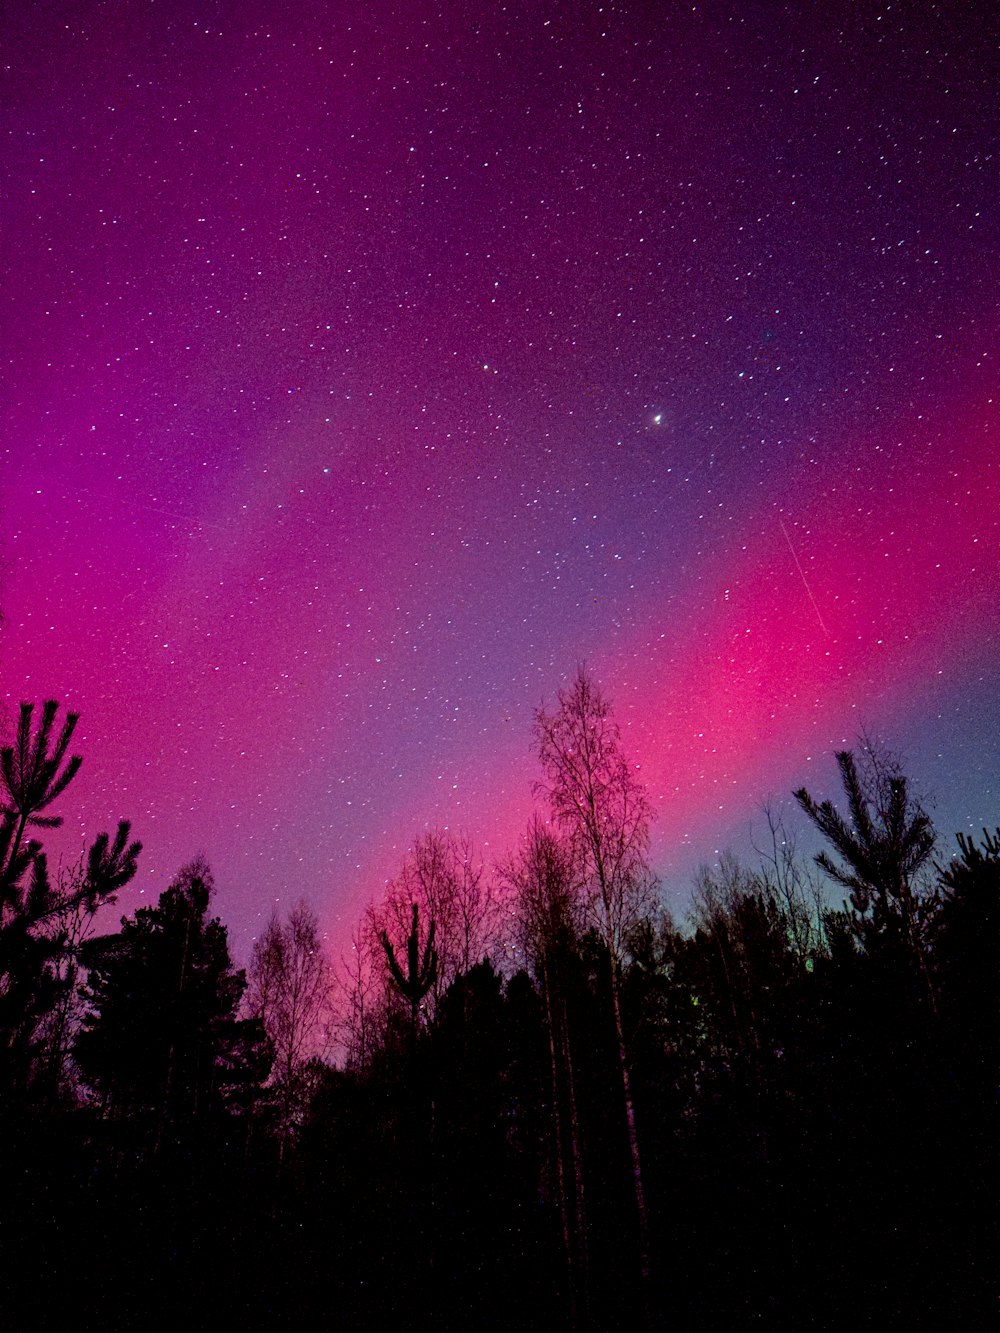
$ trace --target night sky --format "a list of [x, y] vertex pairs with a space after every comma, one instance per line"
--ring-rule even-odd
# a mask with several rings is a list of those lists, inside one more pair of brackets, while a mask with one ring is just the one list
[[209, 858], [238, 956], [273, 907], [309, 897], [336, 947], [417, 834], [436, 825], [469, 832], [490, 860], [512, 845], [534, 805], [531, 718], [586, 662], [608, 693], [657, 810], [653, 851], [671, 903], [683, 914], [693, 866], [728, 846], [744, 849], [762, 797], [806, 783], [816, 795], [836, 794], [833, 752], [867, 728], [900, 752], [945, 835], [1000, 822], [1000, 432], [995, 401], [1000, 340], [996, 40], [988, 5], [903, 3], [385, 3], [61, 3], [7, 5], [3, 25], [5, 181], [3, 191], [2, 688], [8, 731], [20, 700], [54, 697], [79, 710], [83, 770], [63, 802], [65, 855], [123, 816], [145, 844], [140, 875], [118, 908], [129, 911], [200, 851]]

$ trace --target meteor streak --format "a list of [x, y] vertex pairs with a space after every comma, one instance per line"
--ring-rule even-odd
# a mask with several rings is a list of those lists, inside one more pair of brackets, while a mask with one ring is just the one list
[[805, 573], [793, 546], [783, 520], [779, 517], [779, 523], [808, 596], [816, 612], [817, 618], [825, 635], [831, 637], [822, 617], [818, 606], [806, 579]]

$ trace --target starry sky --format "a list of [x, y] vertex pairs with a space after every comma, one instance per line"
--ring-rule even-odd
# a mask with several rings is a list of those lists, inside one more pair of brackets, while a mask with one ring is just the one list
[[692, 867], [726, 847], [745, 848], [765, 794], [836, 794], [833, 751], [868, 730], [896, 749], [946, 833], [1000, 822], [1000, 481], [996, 32], [985, 7], [966, 3], [501, 3], [235, 0], [52, 3], [4, 11], [3, 382], [0, 678], [8, 732], [20, 699], [58, 698], [79, 712], [83, 769], [63, 804], [62, 855], [124, 816], [145, 844], [142, 871], [119, 905], [129, 911], [200, 851], [209, 858], [238, 956], [273, 908], [308, 896], [336, 946], [422, 830], [465, 829], [491, 859], [512, 845], [535, 805], [531, 718], [586, 663], [606, 690], [657, 809], [653, 853], [669, 901], [683, 913]]

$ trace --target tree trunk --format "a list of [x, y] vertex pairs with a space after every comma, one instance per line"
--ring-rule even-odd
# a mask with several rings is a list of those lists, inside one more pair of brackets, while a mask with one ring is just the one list
[[621, 1012], [617, 970], [613, 953], [609, 951], [609, 961], [612, 1003], [614, 1017], [633, 1178], [638, 1228], [638, 1254], [643, 1293], [643, 1306], [648, 1318], [649, 1308], [649, 1286], [651, 1274], [649, 1253], [648, 1220], [642, 1176], [640, 1154], [635, 1119], [635, 1114]]
[[569, 1041], [568, 1016], [564, 997], [553, 993], [550, 965], [543, 960], [542, 969], [549, 1040], [557, 1179], [565, 1261], [569, 1286], [572, 1328], [579, 1328], [587, 1307], [587, 1244], [581, 1148], [575, 1089], [575, 1080]]
[[566, 1073], [570, 1128], [570, 1148], [573, 1173], [573, 1229], [576, 1245], [575, 1260], [577, 1279], [578, 1307], [585, 1317], [589, 1304], [589, 1270], [588, 1241], [580, 1129], [577, 1108], [575, 1079], [569, 1035], [568, 1016], [564, 997], [561, 1001], [561, 1035]]
[[568, 1201], [565, 1174], [564, 1132], [559, 1085], [557, 1051], [552, 1000], [547, 968], [543, 962], [542, 981], [545, 998], [546, 1020], [549, 1042], [552, 1107], [554, 1127], [557, 1183], [565, 1263], [569, 1279], [572, 1303], [574, 1286], [573, 1279], [573, 1249], [571, 1240]]

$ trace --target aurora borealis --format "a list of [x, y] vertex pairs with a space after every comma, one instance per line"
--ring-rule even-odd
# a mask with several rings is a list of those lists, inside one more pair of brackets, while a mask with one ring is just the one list
[[832, 751], [868, 729], [900, 751], [945, 835], [997, 824], [1000, 484], [996, 35], [984, 9], [928, 4], [489, 4], [62, 3], [10, 6], [5, 18], [4, 365], [2, 660], [7, 725], [21, 699], [57, 698], [82, 714], [77, 743], [86, 760], [65, 813], [67, 849], [124, 816], [146, 846], [125, 910], [201, 851], [215, 869], [219, 908], [242, 948], [274, 904], [308, 896], [337, 941], [419, 832], [439, 824], [468, 831], [490, 859], [511, 844], [533, 808], [532, 714], [586, 661], [607, 691], [658, 811], [653, 851], [671, 902], [683, 908], [690, 865], [742, 840], [762, 795], [836, 787]]

